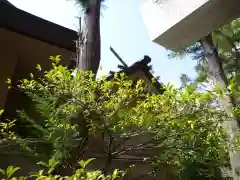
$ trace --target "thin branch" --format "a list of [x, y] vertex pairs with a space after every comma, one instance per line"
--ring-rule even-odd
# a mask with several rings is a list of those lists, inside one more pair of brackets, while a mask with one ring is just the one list
[[111, 151], [113, 142], [113, 138], [110, 132], [111, 131], [107, 131], [108, 135], [109, 135], [109, 139], [108, 148], [107, 157], [105, 162], [105, 166], [103, 170], [104, 174], [106, 174], [108, 170], [108, 168], [111, 164], [112, 159], [112, 155]]
[[[122, 157], [116, 157], [112, 156], [112, 160], [117, 161], [122, 161], [126, 162], [127, 161], [134, 162], [140, 164], [145, 164], [152, 163], [152, 160], [149, 160], [150, 157], [138, 158]], [[91, 154], [91, 156], [89, 157], [96, 158], [100, 158], [104, 159], [105, 157], [104, 155], [100, 156], [95, 154]]]
[[[144, 149], [145, 147], [148, 148], [147, 145], [151, 145], [150, 148], [156, 148], [156, 146], [163, 142], [163, 141], [167, 139], [167, 137], [166, 137], [162, 139], [160, 143], [159, 144], [159, 140], [151, 140], [147, 142], [140, 144], [124, 149], [121, 150], [113, 153], [111, 154], [115, 156], [123, 154], [127, 152], [135, 150]], [[158, 142], [153, 145], [150, 144], [155, 143], [153, 142]]]
[[120, 134], [120, 138], [124, 138], [123, 142], [120, 143], [116, 145], [115, 150], [116, 148], [116, 150], [122, 146], [130, 139], [134, 137], [141, 136], [145, 133], [143, 130], [142, 132], [136, 133], [130, 134], [132, 135], [124, 136], [126, 135], [122, 136]]

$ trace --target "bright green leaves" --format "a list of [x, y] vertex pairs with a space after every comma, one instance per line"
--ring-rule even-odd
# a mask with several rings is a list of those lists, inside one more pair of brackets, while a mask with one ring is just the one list
[[95, 160], [95, 158], [91, 158], [86, 161], [81, 160], [79, 163], [79, 164], [82, 168], [86, 168], [89, 164], [90, 163]]
[[37, 64], [36, 69], [39, 71], [43, 70], [42, 69], [40, 65], [41, 64]]
[[[12, 120], [12, 121], [7, 122], [9, 123], [1, 122], [0, 126], [2, 126], [0, 127], [6, 130], [10, 130], [15, 124], [16, 120]], [[3, 112], [3, 111], [2, 110], [2, 112]]]
[[4, 177], [6, 178], [4, 179], [2, 180], [14, 180], [17, 178], [13, 178], [13, 175], [21, 168], [17, 167], [9, 166], [6, 170], [0, 169], [0, 174]]
[[[12, 132], [12, 129], [15, 125], [16, 120], [11, 120], [13, 121], [7, 120], [3, 121], [0, 121], [0, 137], [1, 135], [4, 139], [5, 140], [15, 140], [16, 138], [16, 136], [14, 132]], [[4, 112], [2, 111], [1, 111], [2, 113]], [[4, 140], [3, 143], [5, 143]], [[1, 142], [0, 145], [1, 147]]]
[[0, 117], [4, 112], [4, 110], [0, 110]]
[[102, 172], [97, 170], [95, 171], [86, 169], [86, 166], [91, 163], [93, 159], [89, 159], [86, 161], [80, 161], [79, 165], [80, 164], [83, 164], [83, 166], [75, 171], [71, 176], [69, 176], [53, 175], [53, 171], [59, 163], [59, 162], [50, 159], [48, 163], [40, 162], [37, 164], [43, 167], [37, 172], [29, 172], [27, 176], [23, 176], [19, 177], [19, 176], [15, 177], [15, 173], [21, 169], [18, 167], [9, 166], [6, 170], [2, 169], [0, 169], [0, 174], [3, 179], [1, 180], [25, 180], [35, 178], [33, 179], [40, 180], [74, 180], [78, 179], [91, 180], [115, 180], [120, 179], [124, 176], [124, 172], [117, 169], [114, 170], [112, 174], [105, 176]]
[[[115, 73], [113, 78], [106, 80], [106, 76], [96, 79], [92, 72], [84, 72], [77, 69], [71, 70], [59, 64], [60, 57], [51, 57], [53, 64], [53, 68], [45, 72], [43, 77], [39, 79], [23, 79], [19, 87], [29, 96], [34, 104], [35, 109], [41, 116], [41, 121], [35, 121], [23, 113], [19, 113], [21, 120], [25, 122], [30, 128], [31, 132], [36, 131], [32, 136], [38, 141], [48, 144], [49, 149], [43, 151], [41, 144], [34, 143], [30, 144], [26, 141], [25, 143], [35, 150], [37, 154], [41, 153], [46, 155], [57, 161], [61, 161], [68, 157], [71, 149], [84, 138], [80, 136], [80, 128], [84, 120], [87, 121], [88, 134], [98, 139], [99, 134], [103, 134], [111, 136], [115, 141], [131, 138], [138, 135], [141, 140], [140, 134], [149, 135], [155, 142], [154, 147], [160, 147], [164, 150], [158, 151], [154, 151], [148, 158], [154, 158], [158, 162], [165, 164], [172, 164], [177, 170], [181, 170], [186, 162], [192, 159], [204, 162], [214, 162], [220, 166], [223, 161], [225, 162], [225, 135], [222, 129], [218, 124], [227, 118], [224, 112], [218, 109], [218, 104], [213, 104], [216, 97], [215, 93], [203, 93], [199, 92], [192, 86], [186, 86], [182, 91], [170, 84], [164, 85], [165, 90], [163, 94], [154, 94], [148, 91], [147, 85], [143, 80], [134, 81], [130, 80], [125, 74], [119, 74]], [[118, 178], [118, 171], [114, 172], [112, 176], [105, 176], [99, 171], [91, 173], [80, 168], [73, 177], [77, 177], [82, 176], [91, 178], [95, 180], [97, 178], [114, 179]], [[84, 169], [91, 160], [79, 162]], [[45, 167], [53, 169], [48, 162]], [[112, 153], [118, 154], [119, 149]], [[216, 161], [211, 158], [214, 154]], [[37, 175], [42, 176], [41, 171]]]
[[117, 169], [114, 170], [112, 174], [108, 175], [104, 175], [101, 171], [90, 171], [85, 169], [86, 166], [94, 160], [95, 159], [89, 159], [86, 161], [81, 160], [79, 163], [80, 164], [82, 168], [75, 171], [75, 174], [70, 177], [67, 177], [66, 180], [84, 179], [89, 180], [115, 180], [120, 179], [124, 176], [124, 172]]
[[47, 173], [49, 174], [47, 175], [51, 175], [51, 174], [57, 166], [57, 165], [61, 163], [58, 161], [53, 160], [55, 159], [51, 159], [47, 162], [49, 163], [40, 162], [36, 164], [43, 166], [41, 167], [43, 167], [48, 169]]
[[59, 63], [61, 59], [60, 60], [61, 55], [56, 55], [58, 56], [53, 57], [55, 56], [50, 56], [50, 58], [49, 58], [53, 63], [58, 64]]
[[21, 168], [17, 167], [9, 166], [6, 171], [6, 174], [8, 178], [11, 178], [14, 173], [20, 169]]
[[10, 85], [11, 85], [11, 79], [7, 78], [6, 83]]
[[8, 89], [10, 89], [12, 84], [12, 82], [10, 78], [7, 78], [6, 83], [8, 85]]
[[42, 166], [42, 167], [46, 167], [52, 169], [53, 169], [60, 163], [56, 161], [55, 161], [52, 159], [51, 159], [47, 162], [49, 163], [40, 162], [36, 164], [38, 164]]
[[201, 101], [204, 105], [205, 104], [209, 103], [213, 101], [213, 96], [211, 94], [207, 93], [201, 93], [199, 97], [200, 103]]
[[30, 78], [33, 79], [34, 79], [34, 77], [33, 73], [30, 73]]

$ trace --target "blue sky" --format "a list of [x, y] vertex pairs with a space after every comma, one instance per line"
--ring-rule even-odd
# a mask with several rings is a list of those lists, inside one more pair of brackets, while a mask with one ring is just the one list
[[[160, 81], [165, 83], [170, 82], [178, 86], [180, 85], [179, 77], [181, 73], [186, 73], [193, 77], [195, 73], [193, 67], [195, 62], [186, 58], [185, 60], [168, 59], [166, 50], [160, 46], [151, 42], [146, 28], [140, 13], [141, 3], [145, 0], [107, 0], [104, 4], [108, 7], [102, 11], [101, 26], [102, 48], [102, 52], [101, 65], [104, 69], [99, 73], [106, 74], [111, 70], [115, 70], [119, 62], [109, 50], [110, 45], [114, 48], [125, 61], [129, 65], [140, 59], [145, 55], [149, 55], [152, 59], [152, 63], [155, 73], [155, 75], [160, 76]], [[76, 30], [78, 22], [77, 17], [81, 15], [80, 9], [74, 5], [74, 1], [70, 0], [8, 0], [19, 8], [38, 16], [63, 26]]]

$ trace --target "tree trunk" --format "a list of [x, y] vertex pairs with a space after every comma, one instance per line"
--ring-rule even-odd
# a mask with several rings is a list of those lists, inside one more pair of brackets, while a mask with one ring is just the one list
[[201, 39], [201, 43], [204, 50], [204, 54], [206, 59], [208, 63], [208, 70], [210, 77], [213, 77], [215, 81], [219, 83], [224, 87], [228, 86], [228, 81], [226, 76], [222, 67], [222, 60], [218, 54], [218, 52], [213, 42], [211, 34], [209, 34]]
[[[224, 88], [228, 87], [229, 83], [226, 75], [224, 72], [222, 64], [223, 60], [222, 59], [219, 55], [217, 50], [213, 42], [211, 34], [208, 35], [201, 39], [201, 43], [204, 50], [205, 57], [207, 61], [208, 65], [208, 72], [210, 77], [214, 80], [215, 84], [220, 83]], [[236, 165], [240, 163], [238, 156], [234, 150], [233, 144], [235, 140], [237, 134], [239, 130], [240, 124], [239, 117], [234, 117], [231, 122], [226, 122], [226, 128], [228, 132], [229, 136], [229, 150], [230, 162], [232, 170], [232, 176], [234, 180], [238, 180], [239, 178], [237, 167]], [[221, 104], [225, 107], [229, 114], [228, 106], [229, 107], [236, 107], [237, 105], [235, 100], [233, 96], [229, 95], [228, 99], [221, 99]]]
[[[77, 50], [77, 59], [76, 68], [87, 71], [92, 71], [96, 75], [100, 64], [101, 54], [100, 55], [101, 50], [100, 27], [100, 14], [101, 0], [89, 0], [88, 6], [85, 8], [84, 17], [83, 29], [80, 28], [79, 40]], [[74, 148], [70, 154], [70, 161], [68, 162], [74, 169], [77, 166], [78, 162], [83, 155], [88, 142], [88, 123], [86, 119], [82, 115], [82, 118], [79, 118], [78, 121], [80, 137], [84, 140]]]
[[[100, 29], [100, 8], [101, 4], [100, 0], [89, 0], [88, 6], [85, 8], [84, 17], [83, 28], [81, 28], [81, 21], [80, 24], [80, 28], [78, 38], [76, 45], [76, 63], [72, 64], [68, 67], [73, 68], [75, 67], [81, 70], [92, 71], [96, 75], [98, 69], [100, 64], [101, 52]], [[87, 146], [88, 136], [88, 124], [86, 120], [82, 115], [78, 115], [74, 121], [78, 123], [79, 127], [80, 136], [83, 140], [79, 142], [77, 146], [72, 149], [70, 153], [70, 158], [64, 162], [62, 162], [60, 166], [56, 168], [55, 174], [62, 174], [67, 175], [72, 172], [69, 172], [69, 168], [74, 169], [78, 167], [78, 162], [82, 157]]]
[[[100, 27], [100, 13], [101, 1], [99, 0], [89, 0], [88, 6], [86, 7], [85, 7], [83, 27], [80, 31], [78, 44], [77, 51], [77, 59], [76, 68], [80, 69], [81, 70], [91, 71], [96, 75], [97, 72], [100, 64], [101, 54], [101, 50]], [[75, 168], [78, 161], [83, 155], [84, 154], [84, 150], [87, 145], [88, 137], [88, 123], [85, 118], [79, 118], [78, 120], [79, 124], [79, 129], [80, 135], [83, 139], [83, 142], [82, 142], [76, 147], [72, 150], [71, 155], [71, 159], [69, 163]], [[81, 122], [79, 122], [80, 120], [81, 119]]]
[[[79, 37], [77, 44], [77, 57], [76, 68], [87, 71], [92, 71], [96, 75], [100, 62], [100, 48], [101, 44], [100, 39], [100, 0], [89, 0], [89, 5], [85, 8], [84, 17], [83, 29], [80, 28]], [[75, 121], [79, 126], [79, 130], [80, 136], [84, 139], [75, 147], [74, 147], [70, 153], [70, 158], [66, 164], [73, 169], [77, 168], [78, 162], [83, 156], [86, 147], [88, 142], [88, 123], [86, 119], [82, 116], [78, 115]]]
[[99, 67], [101, 55], [100, 53], [101, 49], [100, 32], [100, 0], [89, 0], [89, 4], [86, 8], [85, 10], [83, 27], [80, 31], [78, 44], [77, 51], [77, 60], [76, 67], [82, 70], [86, 70], [91, 71], [96, 74]]

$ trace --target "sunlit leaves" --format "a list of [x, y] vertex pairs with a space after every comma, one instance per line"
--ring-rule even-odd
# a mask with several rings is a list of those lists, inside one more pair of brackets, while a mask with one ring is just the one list
[[36, 163], [44, 168], [42, 168], [39, 171], [35, 172], [26, 172], [29, 173], [25, 176], [23, 176], [19, 177], [15, 175], [18, 170], [19, 172], [20, 168], [18, 167], [9, 166], [6, 170], [2, 169], [0, 169], [0, 174], [3, 179], [1, 180], [25, 180], [35, 178], [33, 179], [42, 180], [46, 180], [44, 179], [51, 180], [74, 180], [78, 179], [91, 180], [115, 180], [120, 179], [125, 175], [124, 172], [117, 169], [114, 170], [112, 174], [108, 175], [104, 175], [101, 171], [97, 170], [92, 170], [86, 169], [86, 166], [94, 159], [89, 159], [85, 161], [82, 160], [78, 163], [81, 164], [81, 168], [78, 169], [69, 176], [62, 176], [58, 174], [57, 175], [53, 173], [53, 172], [56, 167], [60, 162], [52, 159], [51, 159], [47, 162], [49, 163], [42, 162]]
[[[84, 72], [77, 69], [71, 70], [59, 64], [58, 58], [52, 57], [53, 62], [53, 67], [48, 71], [39, 79], [23, 79], [19, 86], [31, 99], [37, 112], [41, 115], [41, 121], [34, 121], [24, 113], [20, 113], [21, 120], [29, 125], [31, 131], [37, 131], [33, 134], [37, 140], [48, 144], [47, 157], [51, 157], [56, 160], [61, 160], [69, 156], [69, 151], [84, 139], [79, 131], [83, 119], [87, 121], [90, 135], [95, 136], [104, 132], [108, 132], [114, 136], [130, 138], [135, 134], [149, 134], [156, 142], [155, 146], [165, 149], [150, 155], [151, 157], [161, 164], [170, 164], [179, 170], [184, 168], [184, 163], [192, 159], [201, 161], [204, 163], [212, 162], [221, 167], [226, 161], [225, 133], [219, 123], [228, 118], [226, 114], [213, 103], [218, 91], [212, 92], [201, 93], [191, 86], [186, 86], [182, 91], [169, 84], [164, 86], [165, 90], [163, 94], [154, 94], [148, 91], [148, 86], [143, 80], [133, 81], [129, 79], [125, 74], [115, 74], [113, 78], [106, 80], [106, 77], [95, 78], [92, 72]], [[41, 144], [25, 142], [39, 153], [43, 150]], [[85, 166], [83, 160], [80, 165]]]

